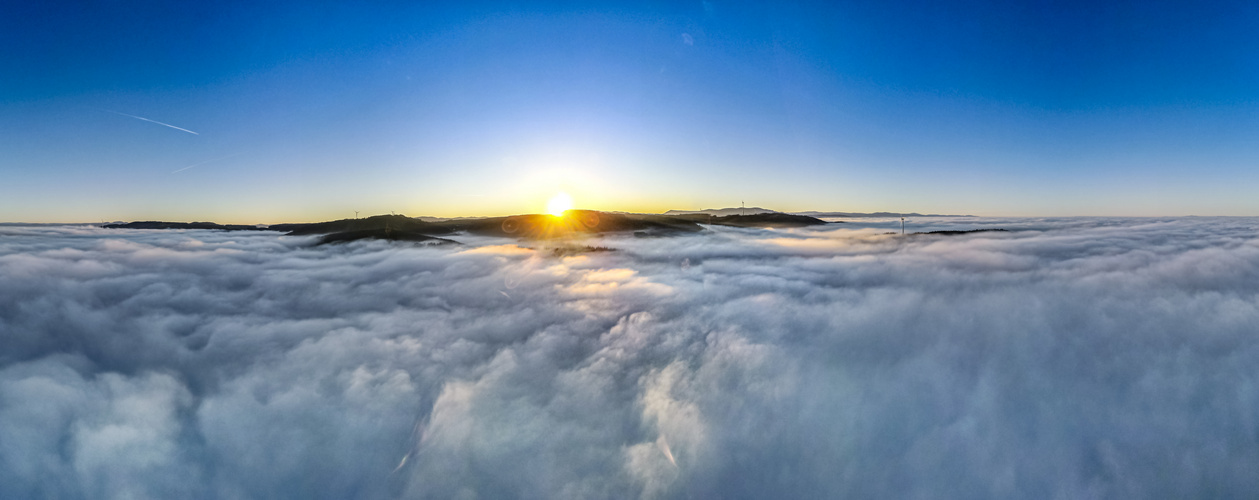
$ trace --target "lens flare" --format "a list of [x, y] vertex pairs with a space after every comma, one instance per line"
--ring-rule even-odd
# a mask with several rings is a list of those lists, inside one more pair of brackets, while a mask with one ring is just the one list
[[563, 215], [564, 212], [572, 208], [573, 205], [571, 197], [565, 193], [561, 192], [550, 199], [547, 205], [547, 210], [550, 214], [558, 217]]

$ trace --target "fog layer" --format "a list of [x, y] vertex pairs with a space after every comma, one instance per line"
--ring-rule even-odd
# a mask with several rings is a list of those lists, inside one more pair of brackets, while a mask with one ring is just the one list
[[581, 254], [512, 241], [454, 236], [463, 246], [428, 247], [375, 241], [313, 247], [313, 239], [265, 233], [107, 230], [87, 227], [0, 227], [0, 498], [1248, 498], [1259, 486], [1259, 219], [939, 219], [908, 231], [1001, 227], [1010, 232], [898, 236], [899, 220], [795, 230], [714, 228], [697, 235], [666, 238], [607, 237], [571, 243], [616, 250]]

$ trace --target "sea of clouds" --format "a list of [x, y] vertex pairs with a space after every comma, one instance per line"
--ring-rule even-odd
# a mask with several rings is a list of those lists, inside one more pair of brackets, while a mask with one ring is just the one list
[[701, 234], [668, 238], [604, 237], [572, 243], [616, 249], [575, 255], [544, 244], [456, 236], [465, 245], [430, 247], [374, 241], [315, 247], [313, 238], [265, 232], [107, 230], [93, 227], [0, 226], [0, 498], [1243, 498], [1259, 490], [1259, 220], [1248, 218], [1120, 219], [956, 219], [911, 220], [909, 231], [1000, 227], [1009, 232], [898, 236], [899, 221], [868, 221], [797, 230], [713, 228]]

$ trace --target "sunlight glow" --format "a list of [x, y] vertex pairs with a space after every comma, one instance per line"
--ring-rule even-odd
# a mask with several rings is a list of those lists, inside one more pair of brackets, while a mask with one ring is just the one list
[[571, 197], [567, 193], [560, 192], [549, 200], [547, 206], [547, 212], [557, 217], [562, 216], [564, 212], [572, 208], [573, 204]]

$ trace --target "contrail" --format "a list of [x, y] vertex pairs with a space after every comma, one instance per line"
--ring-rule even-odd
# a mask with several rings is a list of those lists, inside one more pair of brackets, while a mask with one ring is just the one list
[[104, 111], [149, 122], [175, 129], [195, 135], [199, 135], [200, 133], [169, 124], [146, 118], [139, 116], [129, 114], [115, 111], [101, 109]]
[[175, 170], [171, 172], [172, 174], [184, 171], [204, 164], [222, 160], [233, 157], [238, 156], [244, 153], [238, 153], [226, 156], [203, 161]]

